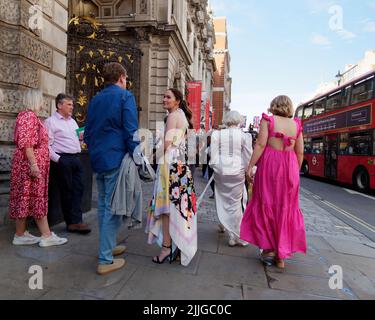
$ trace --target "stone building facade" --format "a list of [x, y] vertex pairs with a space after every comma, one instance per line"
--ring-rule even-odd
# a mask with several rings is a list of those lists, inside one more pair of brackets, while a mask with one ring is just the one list
[[50, 114], [53, 107], [53, 100], [57, 93], [65, 91], [67, 39], [68, 1], [64, 0], [51, 1], [47, 0], [0, 0], [0, 89], [1, 93], [0, 106], [0, 225], [5, 222], [9, 195], [9, 176], [11, 156], [14, 149], [12, 141], [15, 119], [22, 106], [22, 94], [28, 88], [41, 88], [44, 93], [44, 106], [40, 116], [46, 117]]
[[186, 81], [202, 81], [204, 94], [212, 95], [213, 77], [215, 66], [213, 55], [214, 36], [212, 18], [208, 12], [208, 0], [122, 0], [118, 1], [104, 0], [83, 1], [75, 0], [70, 0], [69, 14], [79, 16], [93, 14], [108, 30], [124, 42], [138, 47], [143, 53], [141, 64], [140, 77], [141, 94], [139, 99], [140, 113], [140, 127], [156, 130], [156, 121], [162, 121], [165, 115], [162, 105], [162, 100], [165, 89], [172, 86], [184, 91]]
[[225, 17], [216, 17], [213, 19], [216, 41], [214, 48], [214, 55], [217, 67], [217, 70], [214, 75], [213, 101], [214, 117], [214, 127], [219, 127], [222, 123], [223, 117], [226, 112], [230, 111], [231, 95], [231, 90], [232, 80], [229, 74], [230, 72], [230, 55], [228, 45], [227, 22]]
[[139, 74], [139, 115], [141, 128], [155, 130], [157, 121], [162, 121], [165, 115], [162, 105], [164, 91], [169, 87], [176, 87], [185, 91], [187, 81], [202, 81], [204, 95], [212, 98], [213, 78], [216, 67], [213, 52], [215, 37], [207, 0], [45, 0], [0, 0], [0, 179], [0, 225], [4, 223], [8, 204], [10, 160], [14, 147], [12, 142], [15, 119], [22, 106], [22, 93], [29, 88], [42, 88], [44, 95], [44, 107], [39, 116], [47, 117], [55, 110], [53, 98], [60, 92], [65, 92], [69, 76], [67, 69], [68, 38], [67, 33], [69, 20], [74, 16], [91, 16], [106, 28], [112, 35], [128, 45], [139, 48], [142, 53]]

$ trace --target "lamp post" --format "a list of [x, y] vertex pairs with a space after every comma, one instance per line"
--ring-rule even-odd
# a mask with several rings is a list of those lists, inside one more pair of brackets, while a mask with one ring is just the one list
[[338, 86], [342, 85], [341, 84], [341, 82], [343, 75], [343, 73], [342, 75], [339, 69], [337, 76], [336, 74], [336, 78], [338, 79]]

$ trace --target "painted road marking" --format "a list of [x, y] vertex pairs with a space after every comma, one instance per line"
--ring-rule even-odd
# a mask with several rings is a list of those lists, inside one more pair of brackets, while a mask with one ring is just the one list
[[350, 194], [354, 195], [358, 195], [368, 198], [372, 200], [375, 200], [375, 197], [370, 196], [356, 191], [343, 188], [345, 189], [342, 189]]
[[375, 233], [375, 229], [374, 227], [363, 220], [344, 210], [329, 202], [329, 201], [324, 200], [320, 201], [338, 212], [352, 220], [370, 231], [374, 233]]
[[[319, 199], [316, 198], [318, 201], [326, 205], [355, 222], [371, 232], [375, 233], [375, 227], [371, 225], [363, 220], [348, 212], [340, 208], [328, 201], [324, 200], [322, 200], [319, 196]], [[315, 198], [315, 196], [318, 197], [318, 196], [311, 192], [303, 188], [300, 190], [309, 196], [311, 196]]]

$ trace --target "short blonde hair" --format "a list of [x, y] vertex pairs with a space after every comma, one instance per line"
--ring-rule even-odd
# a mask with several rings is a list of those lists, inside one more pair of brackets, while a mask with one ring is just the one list
[[282, 117], [293, 118], [294, 112], [293, 104], [291, 99], [288, 96], [282, 95], [273, 99], [270, 105], [269, 112], [273, 114], [274, 115], [280, 116]]
[[230, 111], [224, 116], [223, 123], [226, 127], [234, 126], [238, 126], [243, 123], [243, 118], [241, 114], [239, 112], [235, 111]]
[[28, 89], [28, 90], [24, 92], [23, 99], [23, 105], [24, 109], [29, 109], [33, 111], [37, 111], [38, 108], [43, 105], [43, 94], [41, 90], [39, 89]]

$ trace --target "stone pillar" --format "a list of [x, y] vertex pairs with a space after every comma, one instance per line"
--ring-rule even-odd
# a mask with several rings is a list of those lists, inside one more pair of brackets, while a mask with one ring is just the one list
[[162, 106], [162, 104], [164, 93], [170, 84], [169, 67], [169, 54], [170, 46], [168, 37], [159, 36], [152, 36], [150, 67], [151, 72], [150, 75], [150, 96], [148, 129], [152, 131], [156, 131], [156, 122], [164, 120], [166, 113]]
[[14, 149], [13, 140], [13, 132], [16, 115], [22, 110], [22, 95], [29, 88], [41, 88], [44, 94], [44, 106], [39, 115], [44, 118], [50, 115], [51, 111], [55, 109], [53, 103], [54, 97], [60, 92], [64, 92], [65, 88], [67, 40], [66, 34], [68, 22], [68, 0], [0, 0], [0, 88], [3, 98], [0, 104], [0, 226], [6, 222], [9, 194], [9, 175], [11, 164], [11, 157]]
[[149, 125], [150, 117], [150, 85], [151, 63], [151, 43], [147, 42], [144, 42], [139, 45], [139, 47], [143, 54], [141, 61], [140, 87], [140, 93], [141, 91], [139, 106], [142, 109], [139, 114], [140, 116], [139, 127], [142, 128], [148, 129]]

